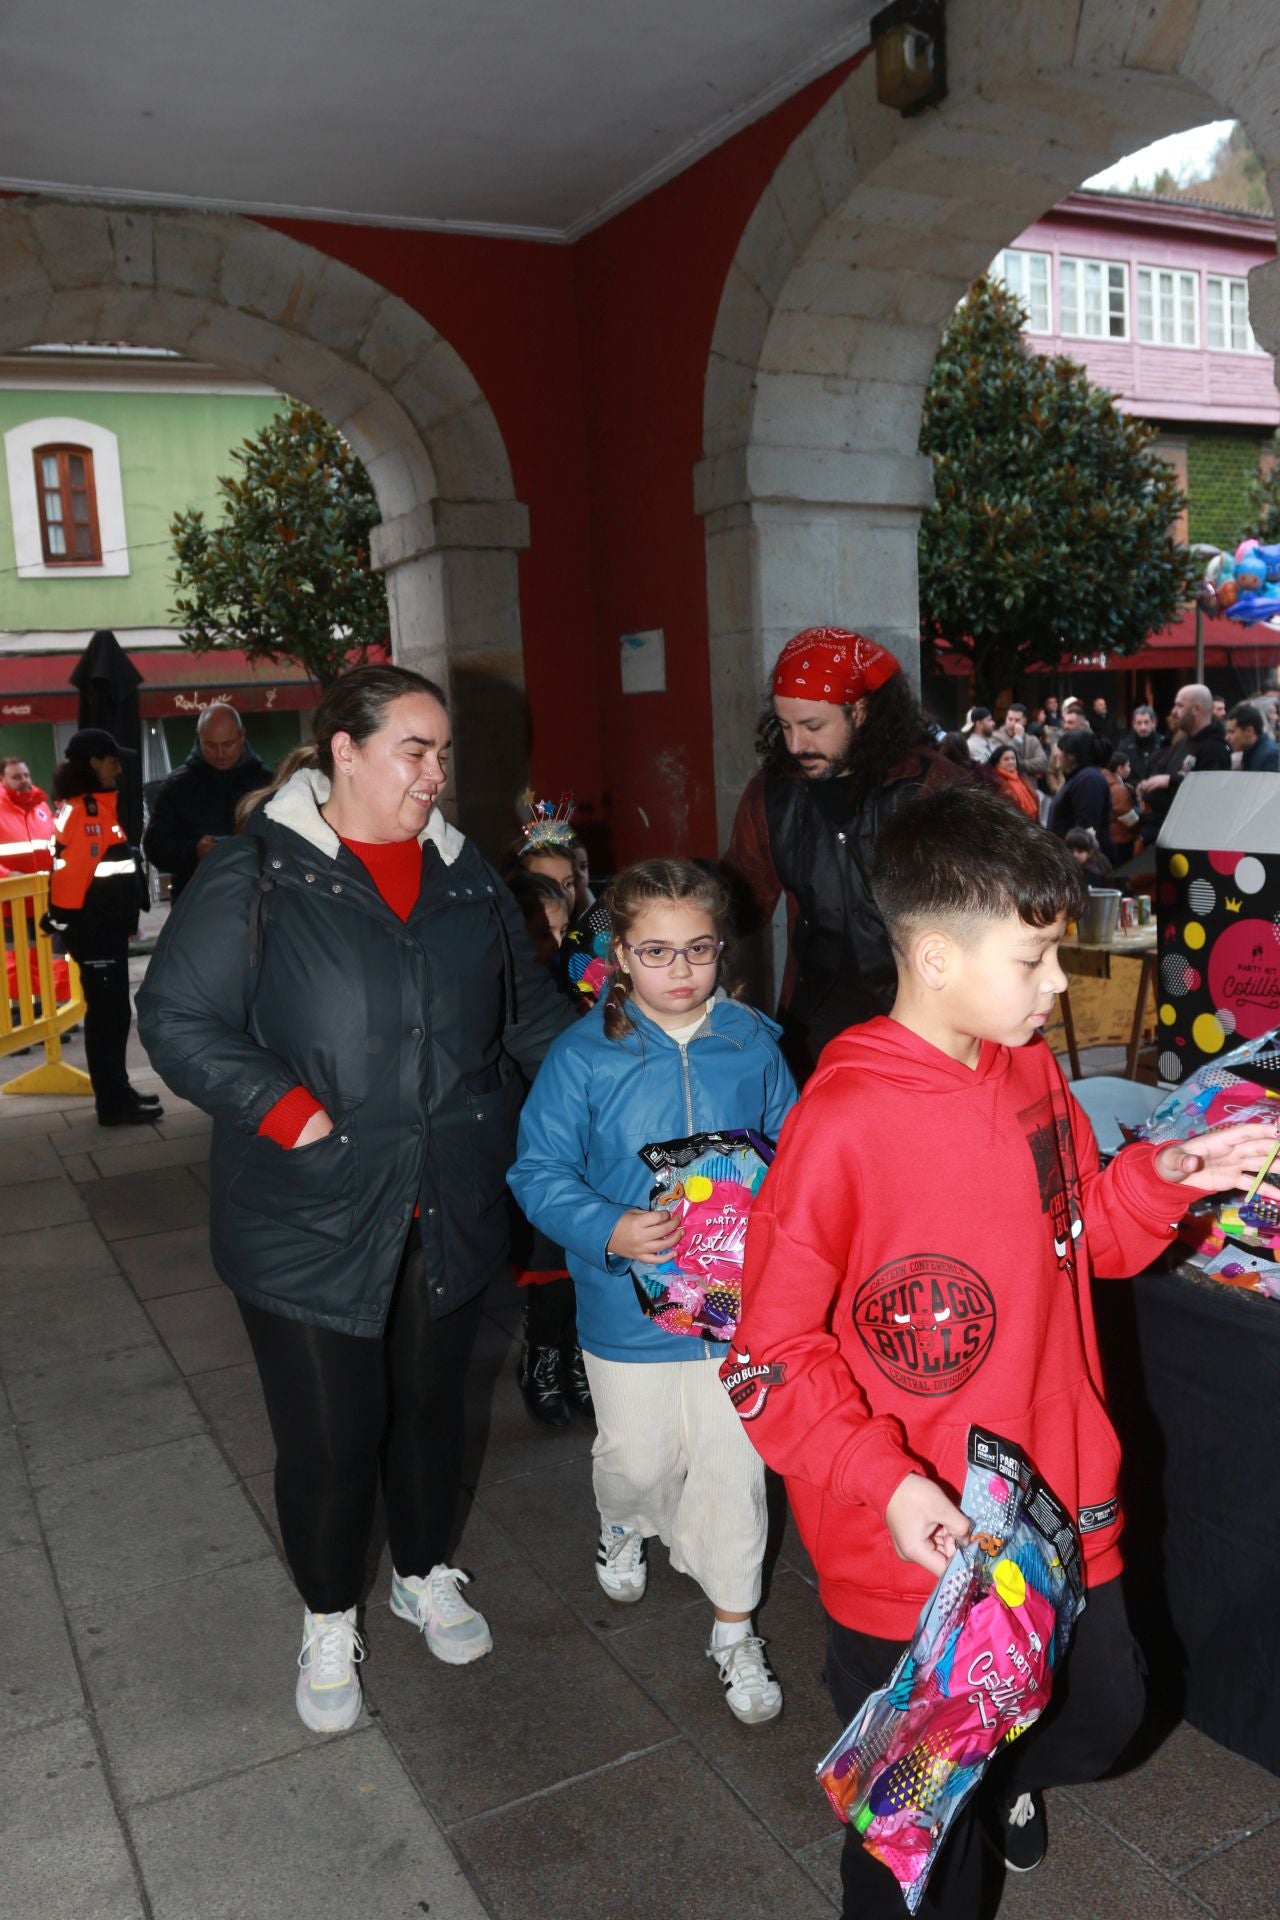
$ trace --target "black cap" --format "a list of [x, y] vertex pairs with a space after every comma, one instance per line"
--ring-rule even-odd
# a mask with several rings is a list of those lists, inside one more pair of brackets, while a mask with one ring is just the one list
[[971, 719], [975, 722], [993, 717], [991, 709], [984, 706], [976, 706], [971, 709]]
[[71, 736], [64, 749], [64, 757], [69, 760], [86, 762], [96, 758], [115, 757], [121, 759], [137, 758], [136, 750], [128, 749], [120, 745], [108, 730], [91, 727], [79, 730]]

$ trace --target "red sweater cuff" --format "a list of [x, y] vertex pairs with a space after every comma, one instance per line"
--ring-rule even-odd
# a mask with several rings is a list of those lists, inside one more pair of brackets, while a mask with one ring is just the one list
[[292, 1148], [309, 1120], [315, 1113], [323, 1111], [323, 1105], [304, 1087], [298, 1086], [278, 1100], [260, 1122], [258, 1132], [284, 1149]]
[[845, 1448], [835, 1464], [834, 1489], [838, 1497], [845, 1501], [864, 1504], [882, 1518], [891, 1497], [906, 1476], [924, 1471], [917, 1461], [896, 1441], [895, 1430], [900, 1431], [897, 1421], [880, 1416], [866, 1423], [866, 1430], [857, 1435], [852, 1445]]
[[1163, 1146], [1157, 1143], [1139, 1142], [1124, 1146], [1112, 1162], [1117, 1192], [1132, 1215], [1150, 1231], [1172, 1237], [1188, 1208], [1202, 1196], [1198, 1190], [1164, 1180], [1154, 1165]]

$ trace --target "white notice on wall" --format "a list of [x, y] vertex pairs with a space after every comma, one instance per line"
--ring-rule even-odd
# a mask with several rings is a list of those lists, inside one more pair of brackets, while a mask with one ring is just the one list
[[624, 693], [641, 693], [666, 691], [665, 660], [665, 637], [663, 628], [623, 633], [620, 640], [622, 689]]

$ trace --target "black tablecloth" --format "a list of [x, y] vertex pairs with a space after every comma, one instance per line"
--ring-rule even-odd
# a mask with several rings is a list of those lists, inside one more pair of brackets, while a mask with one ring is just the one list
[[1095, 1293], [1111, 1411], [1124, 1445], [1127, 1583], [1134, 1622], [1151, 1660], [1153, 1696], [1218, 1742], [1280, 1773], [1280, 1302], [1171, 1271], [1146, 1273], [1131, 1282], [1098, 1281]]

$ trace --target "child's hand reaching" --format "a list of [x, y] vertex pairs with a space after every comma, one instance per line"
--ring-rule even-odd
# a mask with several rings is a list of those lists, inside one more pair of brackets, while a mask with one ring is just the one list
[[[1227, 1192], [1249, 1188], [1277, 1142], [1278, 1124], [1252, 1121], [1225, 1127], [1185, 1141], [1167, 1143], [1156, 1156], [1154, 1165], [1165, 1181], [1204, 1193]], [[1278, 1155], [1276, 1182], [1265, 1181], [1260, 1192], [1280, 1202], [1280, 1159]]]
[[936, 1576], [944, 1572], [957, 1547], [968, 1539], [972, 1529], [970, 1521], [938, 1485], [919, 1473], [910, 1473], [899, 1485], [889, 1500], [884, 1516], [894, 1549], [900, 1559], [916, 1564]]
[[657, 1210], [630, 1209], [620, 1219], [608, 1243], [607, 1252], [627, 1261], [658, 1264], [679, 1244], [683, 1230], [681, 1220], [665, 1209]]

